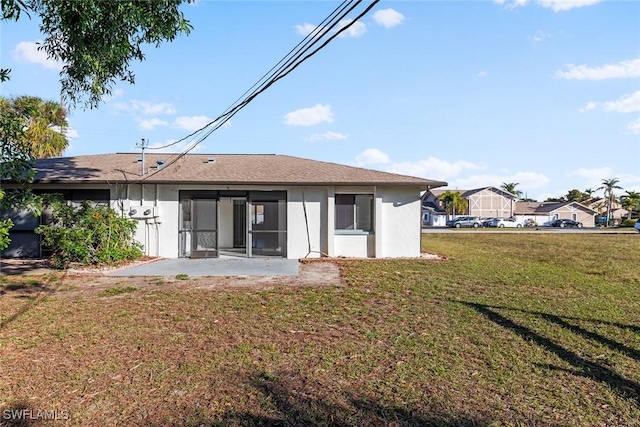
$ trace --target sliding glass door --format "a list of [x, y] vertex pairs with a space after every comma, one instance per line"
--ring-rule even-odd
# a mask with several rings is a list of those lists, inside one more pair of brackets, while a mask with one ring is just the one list
[[180, 191], [180, 202], [179, 237], [180, 243], [179, 256], [195, 258], [218, 257], [218, 213], [217, 196], [216, 192], [192, 192]]

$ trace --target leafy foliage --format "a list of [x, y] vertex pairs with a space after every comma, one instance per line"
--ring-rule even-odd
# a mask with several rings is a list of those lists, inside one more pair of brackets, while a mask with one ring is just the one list
[[21, 133], [14, 136], [12, 143], [17, 146], [19, 150], [34, 158], [47, 158], [61, 155], [68, 146], [68, 140], [62, 131], [69, 125], [66, 118], [66, 111], [60, 103], [53, 101], [46, 101], [36, 96], [22, 96], [13, 98], [0, 97], [0, 112], [4, 118], [12, 120], [20, 124]]
[[9, 231], [12, 227], [14, 223], [9, 219], [0, 221], [0, 250], [3, 250], [7, 248], [10, 242], [10, 238], [8, 237]]
[[21, 12], [37, 15], [41, 21], [40, 29], [46, 38], [40, 47], [50, 58], [65, 64], [61, 74], [62, 93], [73, 105], [82, 102], [91, 107], [96, 107], [102, 98], [110, 93], [114, 82], [121, 80], [134, 84], [135, 76], [130, 67], [133, 60], [143, 61], [145, 57], [140, 46], [148, 44], [158, 46], [165, 41], [171, 41], [179, 35], [189, 33], [192, 27], [179, 10], [179, 5], [192, 0], [141, 1], [129, 0], [2, 0], [2, 18], [8, 20], [19, 20]]
[[90, 202], [84, 202], [79, 208], [69, 205], [60, 197], [52, 202], [53, 218], [51, 224], [38, 226], [35, 231], [43, 236], [43, 245], [53, 250], [51, 261], [55, 268], [66, 268], [70, 263], [93, 264], [112, 264], [141, 257], [143, 253], [139, 244], [134, 241], [133, 237], [136, 226], [135, 221], [121, 217], [112, 209], [107, 206], [95, 206]]
[[443, 202], [445, 210], [449, 213], [454, 215], [457, 213], [464, 213], [468, 205], [468, 201], [461, 196], [463, 195], [459, 192], [446, 191], [440, 196], [440, 200]]

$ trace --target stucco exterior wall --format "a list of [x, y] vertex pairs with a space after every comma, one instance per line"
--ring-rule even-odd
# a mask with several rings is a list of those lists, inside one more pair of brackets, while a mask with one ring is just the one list
[[[66, 186], [57, 184], [54, 188], [109, 189], [112, 208], [128, 218], [133, 207], [139, 213], [149, 209], [156, 213], [143, 219], [136, 219], [137, 226], [134, 238], [143, 246], [144, 254], [176, 259], [179, 255], [180, 238], [178, 230], [180, 214], [179, 191], [184, 190], [252, 191], [287, 191], [286, 219], [287, 257], [292, 259], [327, 256], [368, 257], [418, 257], [420, 253], [421, 224], [420, 219], [421, 205], [419, 187], [329, 186], [227, 186], [152, 184], [105, 185], [78, 184]], [[335, 194], [374, 194], [373, 232], [350, 232], [346, 230], [335, 230]], [[221, 197], [218, 206], [219, 218], [218, 237], [219, 247], [231, 247], [233, 242], [232, 226], [233, 204], [231, 198]], [[47, 189], [48, 185], [39, 185], [38, 188]]]
[[376, 194], [376, 251], [375, 256], [379, 258], [388, 257], [419, 257], [421, 242], [421, 223], [420, 219], [421, 207], [421, 202], [418, 189], [402, 187], [378, 187]]

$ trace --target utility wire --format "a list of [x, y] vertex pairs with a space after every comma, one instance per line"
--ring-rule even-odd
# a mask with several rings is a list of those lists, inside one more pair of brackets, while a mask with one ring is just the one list
[[[202, 131], [228, 115], [240, 105], [242, 99], [253, 90], [257, 91], [256, 87], [262, 84], [267, 78], [271, 78], [274, 74], [288, 64], [283, 65], [275, 71], [277, 67], [285, 61], [290, 62], [297, 58], [288, 59], [294, 52], [298, 52], [312, 41], [321, 38], [332, 28], [338, 23], [333, 23], [325, 24], [328, 22], [335, 21], [339, 22], [346, 14], [343, 10], [348, 6], [349, 0], [345, 0], [310, 33], [306, 36], [275, 65], [245, 92], [229, 107], [219, 116], [201, 128], [178, 140], [162, 146], [150, 148], [156, 150], [168, 148], [195, 136]], [[319, 35], [321, 29], [325, 31]]]
[[[250, 102], [276, 82], [286, 76], [305, 61], [314, 55], [342, 33], [347, 30], [374, 7], [380, 0], [375, 0], [362, 12], [347, 24], [338, 30], [330, 37], [312, 51], [307, 53], [338, 25], [352, 11], [364, 0], [346, 0], [337, 8], [319, 25], [290, 51], [273, 67], [218, 117], [203, 127], [180, 139], [164, 146], [152, 148], [157, 149], [167, 148], [191, 138], [187, 146], [164, 166], [163, 169], [170, 166], [195, 148], [216, 130], [222, 126]], [[157, 170], [142, 177], [139, 181], [147, 180], [161, 170]]]

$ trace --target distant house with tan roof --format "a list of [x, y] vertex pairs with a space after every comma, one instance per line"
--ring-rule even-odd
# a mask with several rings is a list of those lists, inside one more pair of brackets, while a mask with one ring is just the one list
[[515, 216], [523, 221], [530, 220], [541, 226], [550, 224], [554, 219], [570, 219], [582, 223], [584, 227], [595, 227], [595, 218], [597, 211], [582, 204], [577, 202], [516, 202], [514, 217]]
[[[87, 200], [107, 203], [123, 215], [137, 221], [136, 239], [142, 244], [147, 255], [170, 258], [187, 257], [215, 257], [226, 254], [246, 257], [269, 256], [295, 258], [327, 256], [338, 257], [416, 257], [420, 255], [421, 232], [419, 218], [422, 192], [446, 185], [444, 182], [282, 155], [257, 155], [153, 154], [119, 153], [38, 160], [36, 164], [37, 175], [33, 184], [34, 191], [62, 193], [71, 203]], [[38, 257], [42, 254], [38, 235], [32, 231], [40, 220], [24, 213], [4, 212], [3, 217], [12, 216], [16, 225], [12, 233], [12, 245], [3, 252], [4, 256]], [[13, 184], [3, 182], [3, 188], [10, 189]]]

